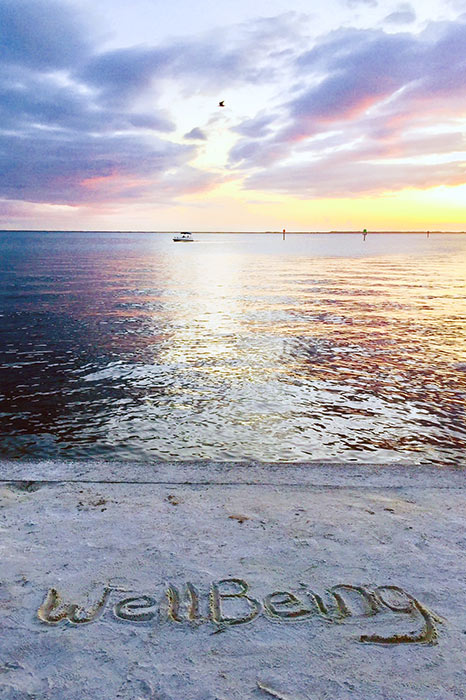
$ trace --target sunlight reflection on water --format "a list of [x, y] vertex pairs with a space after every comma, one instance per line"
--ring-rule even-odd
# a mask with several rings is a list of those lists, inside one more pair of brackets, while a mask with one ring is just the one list
[[466, 236], [370, 235], [364, 243], [359, 235], [288, 235], [285, 242], [273, 235], [198, 235], [196, 244], [174, 244], [169, 235], [110, 233], [0, 233], [2, 260], [0, 387], [1, 454], [16, 457], [108, 458], [137, 460], [211, 458], [220, 459], [370, 461], [460, 463], [466, 442], [464, 415], [466, 388]]

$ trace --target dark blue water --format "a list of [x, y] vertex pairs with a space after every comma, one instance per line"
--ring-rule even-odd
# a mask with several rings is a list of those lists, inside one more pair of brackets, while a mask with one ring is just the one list
[[463, 463], [466, 440], [466, 235], [369, 235], [364, 243], [360, 235], [287, 235], [286, 241], [275, 235], [196, 235], [196, 243], [174, 244], [169, 234], [0, 232], [0, 454], [5, 457], [111, 458], [136, 460], [210, 458], [222, 459], [372, 461]]

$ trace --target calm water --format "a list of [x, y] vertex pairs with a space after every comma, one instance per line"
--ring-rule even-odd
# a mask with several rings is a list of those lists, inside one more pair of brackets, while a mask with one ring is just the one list
[[117, 458], [134, 460], [208, 458], [223, 459], [369, 461], [464, 463], [466, 375], [466, 235], [369, 235], [364, 243], [360, 235], [288, 235], [285, 243], [276, 235], [197, 235], [195, 244], [174, 244], [168, 234], [0, 232], [0, 328], [0, 455], [11, 457]]

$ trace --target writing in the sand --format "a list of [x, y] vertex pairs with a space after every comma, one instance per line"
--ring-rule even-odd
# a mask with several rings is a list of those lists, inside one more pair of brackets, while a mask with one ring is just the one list
[[[359, 641], [367, 643], [392, 644], [416, 643], [435, 644], [439, 638], [436, 623], [443, 621], [417, 599], [398, 586], [383, 585], [372, 588], [344, 583], [333, 586], [320, 594], [304, 583], [294, 590], [276, 590], [263, 596], [256, 595], [246, 581], [240, 578], [229, 578], [210, 583], [208, 594], [201, 595], [195, 585], [189, 582], [181, 586], [168, 585], [159, 597], [146, 594], [136, 594], [129, 596], [127, 591], [109, 585], [104, 587], [98, 599], [88, 605], [80, 605], [67, 599], [55, 588], [49, 589], [43, 602], [38, 611], [38, 616], [41, 621], [48, 624], [67, 622], [77, 626], [97, 621], [108, 608], [117, 620], [133, 623], [150, 623], [166, 621], [179, 625], [195, 626], [208, 623], [220, 628], [251, 623], [261, 617], [276, 623], [323, 621], [327, 623], [341, 623], [351, 619], [375, 617], [384, 624], [384, 633], [360, 634]], [[399, 623], [401, 615], [410, 617], [410, 630], [415, 617], [418, 622], [417, 631], [406, 633], [398, 631], [391, 634], [385, 631], [389, 615], [394, 613]]]

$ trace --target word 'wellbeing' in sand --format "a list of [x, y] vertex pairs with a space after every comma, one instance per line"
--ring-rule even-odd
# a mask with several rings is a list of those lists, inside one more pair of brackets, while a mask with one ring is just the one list
[[[273, 622], [287, 623], [317, 619], [330, 623], [341, 623], [350, 619], [372, 617], [382, 613], [394, 613], [397, 617], [401, 615], [418, 618], [423, 624], [418, 632], [386, 634], [362, 634], [359, 638], [360, 642], [387, 644], [418, 643], [437, 644], [438, 634], [435, 622], [443, 622], [440, 618], [414, 597], [398, 586], [384, 585], [370, 589], [366, 586], [339, 584], [327, 590], [323, 597], [305, 584], [300, 584], [299, 591], [276, 590], [260, 598], [252, 595], [248, 583], [240, 578], [228, 578], [211, 583], [208, 595], [203, 598], [193, 584], [189, 582], [179, 589], [173, 585], [168, 586], [160, 599], [144, 593], [121, 598], [122, 589], [108, 585], [98, 600], [89, 606], [82, 606], [65, 600], [56, 588], [50, 588], [38, 612], [39, 619], [46, 624], [55, 624], [66, 621], [74, 625], [90, 624], [100, 618], [108, 606], [116, 619], [136, 623], [163, 621], [194, 626], [205, 623], [210, 623], [218, 627], [247, 624], [261, 617]], [[110, 597], [119, 594], [120, 598], [109, 607]]]

